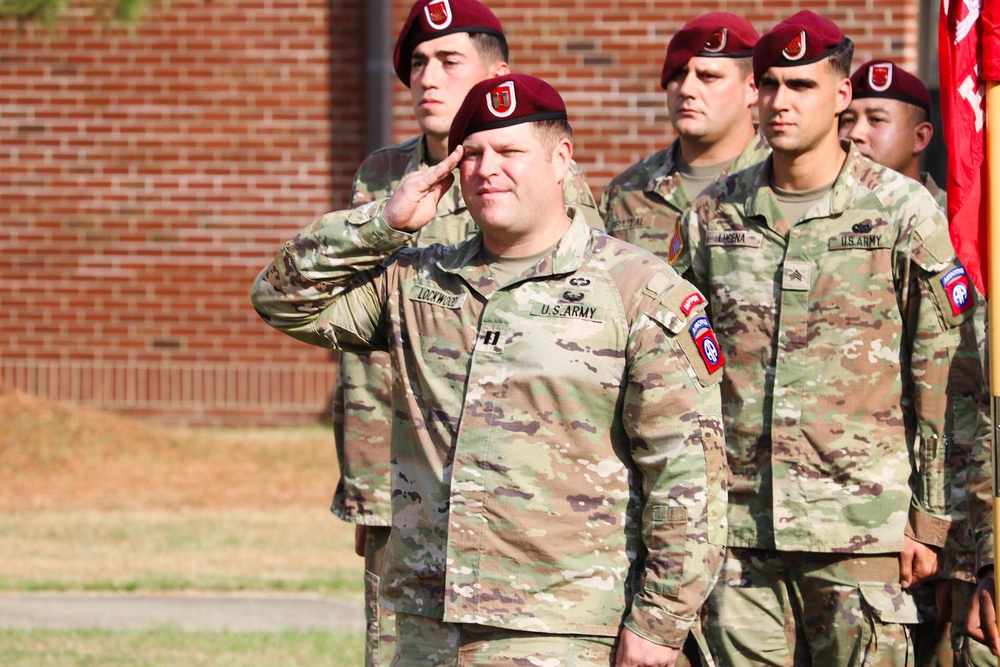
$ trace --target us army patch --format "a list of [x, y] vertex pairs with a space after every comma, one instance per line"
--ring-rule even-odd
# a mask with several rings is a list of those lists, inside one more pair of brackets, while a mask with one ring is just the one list
[[407, 295], [410, 300], [422, 302], [441, 307], [451, 309], [458, 309], [464, 302], [467, 295], [463, 293], [454, 294], [434, 287], [418, 284], [414, 284], [409, 287]]
[[892, 247], [892, 240], [888, 238], [888, 234], [856, 233], [844, 233], [829, 239], [828, 244], [829, 250], [859, 249], [871, 250]]
[[717, 231], [707, 233], [705, 239], [706, 246], [737, 246], [759, 248], [762, 242], [762, 234], [747, 230], [731, 230], [723, 232]]
[[575, 304], [561, 303], [553, 304], [533, 303], [531, 310], [531, 314], [537, 316], [582, 319], [596, 321], [603, 321], [603, 308], [581, 304]]
[[689, 331], [710, 374], [714, 373], [725, 365], [725, 361], [711, 325], [707, 317], [699, 316], [689, 326]]

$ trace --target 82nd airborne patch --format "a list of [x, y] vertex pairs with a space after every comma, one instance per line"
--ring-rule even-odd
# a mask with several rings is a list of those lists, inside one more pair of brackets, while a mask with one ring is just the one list
[[941, 279], [941, 283], [947, 297], [952, 310], [952, 314], [956, 316], [971, 308], [974, 303], [969, 279], [964, 267], [959, 266], [948, 271]]
[[701, 316], [694, 320], [689, 327], [689, 331], [710, 374], [714, 373], [726, 364], [721, 350], [710, 323], [707, 317]]

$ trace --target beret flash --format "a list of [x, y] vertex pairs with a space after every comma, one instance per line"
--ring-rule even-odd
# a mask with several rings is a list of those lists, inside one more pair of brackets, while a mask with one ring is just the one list
[[787, 67], [803, 65], [817, 62], [825, 58], [846, 41], [842, 30], [833, 22], [809, 10], [803, 10], [781, 22], [761, 37], [754, 48], [753, 59], [754, 78], [757, 83], [765, 71], [771, 67]]
[[477, 132], [516, 125], [521, 123], [568, 119], [563, 99], [551, 85], [540, 79], [525, 74], [507, 74], [480, 82], [470, 90], [453, 120], [449, 135], [449, 152], [453, 151], [469, 135]]
[[851, 77], [853, 99], [872, 98], [884, 98], [893, 99], [917, 106], [930, 114], [930, 96], [928, 88], [919, 78], [900, 68], [889, 60], [871, 60], [860, 66]]
[[410, 87], [411, 56], [416, 46], [422, 42], [455, 33], [484, 33], [494, 35], [506, 44], [506, 40], [500, 20], [485, 6], [475, 0], [416, 0], [400, 32], [394, 49], [393, 60], [394, 68], [398, 77], [406, 87]]
[[726, 12], [710, 12], [697, 17], [688, 22], [674, 34], [668, 45], [666, 55], [661, 74], [661, 86], [665, 89], [678, 70], [685, 66], [691, 58], [696, 56], [736, 58], [751, 57], [759, 35], [751, 23], [742, 17]]

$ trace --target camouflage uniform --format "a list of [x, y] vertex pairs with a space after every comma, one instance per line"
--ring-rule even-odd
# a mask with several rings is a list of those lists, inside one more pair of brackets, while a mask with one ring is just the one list
[[925, 172], [920, 172], [920, 181], [931, 194], [942, 211], [947, 211], [947, 192], [939, 187], [929, 173]]
[[573, 223], [555, 250], [517, 281], [498, 290], [480, 254], [481, 234], [456, 247], [404, 248], [410, 236], [390, 229], [381, 218], [382, 201], [323, 217], [290, 241], [254, 284], [254, 305], [271, 326], [311, 344], [348, 349], [367, 346], [390, 351], [393, 372], [392, 529], [380, 586], [380, 602], [389, 609], [443, 621], [541, 633], [617, 636], [622, 623], [645, 638], [679, 647], [716, 576], [725, 532], [726, 476], [717, 383], [723, 371], [700, 294], [652, 255], [589, 228], [582, 214], [572, 209]]
[[[368, 623], [367, 665], [388, 664], [393, 652], [394, 632], [391, 612], [380, 610], [374, 592], [377, 588], [383, 548], [388, 538], [385, 534], [391, 522], [389, 470], [389, 449], [391, 418], [389, 357], [386, 353], [365, 351], [341, 353], [333, 411], [334, 434], [341, 477], [336, 488], [331, 511], [343, 520], [369, 526], [369, 538], [366, 547], [366, 615]], [[391, 195], [407, 175], [427, 166], [425, 142], [421, 136], [374, 152], [359, 166], [353, 185], [351, 204], [354, 208]], [[427, 246], [436, 243], [455, 245], [474, 235], [477, 229], [468, 213], [457, 181], [440, 201], [436, 218], [409, 241], [413, 245]], [[571, 173], [564, 183], [564, 198], [567, 204], [579, 207], [593, 226], [603, 228], [593, 196], [579, 167], [574, 162]]]
[[[639, 246], [666, 260], [671, 256], [670, 244], [683, 214], [689, 207], [691, 198], [682, 185], [682, 177], [676, 170], [680, 148], [679, 138], [669, 146], [632, 165], [612, 180], [604, 191], [598, 208], [604, 220], [609, 234]], [[720, 174], [720, 178], [758, 163], [767, 157], [771, 150], [759, 130], [737, 158], [732, 168]]]
[[[953, 365], [954, 420], [952, 430], [952, 450], [946, 466], [951, 476], [950, 490], [952, 525], [940, 558], [938, 579], [947, 583], [949, 592], [947, 601], [951, 612], [950, 620], [933, 629], [941, 639], [923, 660], [918, 651], [917, 664], [924, 667], [946, 667], [953, 665], [995, 666], [997, 660], [984, 645], [969, 638], [965, 633], [965, 621], [976, 584], [975, 548], [969, 517], [967, 481], [977, 434], [983, 429], [982, 420], [989, 410], [986, 371], [980, 353], [986, 347], [986, 302], [976, 290], [977, 306], [972, 329], [966, 333], [975, 337], [966, 341]], [[931, 194], [943, 212], [947, 211], [947, 193], [937, 185], [929, 173], [920, 173], [920, 181]], [[929, 581], [919, 587], [930, 586], [936, 582]], [[929, 603], [937, 604], [932, 594]], [[916, 636], [918, 647], [921, 638]]]
[[[720, 600], [755, 594], [738, 570], [759, 557], [762, 572], [773, 571], [776, 556], [795, 572], [791, 560], [815, 553], [819, 570], [842, 582], [859, 573], [852, 595], [856, 610], [844, 612], [845, 625], [857, 628], [871, 609], [882, 623], [916, 622], [916, 608], [898, 584], [898, 566], [865, 575], [862, 556], [895, 554], [902, 550], [905, 533], [926, 544], [942, 547], [950, 525], [946, 496], [945, 462], [948, 456], [949, 374], [961, 331], [974, 309], [950, 299], [957, 281], [969, 282], [955, 257], [944, 216], [917, 183], [861, 157], [850, 142], [842, 142], [849, 155], [829, 194], [798, 223], [785, 220], [768, 180], [772, 159], [718, 182], [696, 201], [682, 223], [688, 246], [674, 264], [676, 270], [692, 269], [695, 283], [707, 295], [727, 364], [722, 390], [728, 460], [734, 480], [729, 495], [729, 557], [709, 604], [711, 641], [757, 641], [763, 628], [727, 626]], [[878, 648], [896, 650], [906, 659], [905, 635], [881, 641]], [[828, 553], [844, 557], [843, 569], [830, 561]], [[726, 655], [720, 664], [734, 664], [738, 656]]]

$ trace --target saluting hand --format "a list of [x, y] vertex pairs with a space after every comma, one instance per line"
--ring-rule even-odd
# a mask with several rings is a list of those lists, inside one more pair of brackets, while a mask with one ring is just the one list
[[460, 144], [456, 149], [438, 164], [410, 175], [389, 199], [383, 211], [383, 219], [388, 226], [396, 230], [411, 233], [417, 231], [427, 224], [435, 217], [438, 203], [454, 182], [452, 171], [461, 159], [463, 152], [463, 148]]

